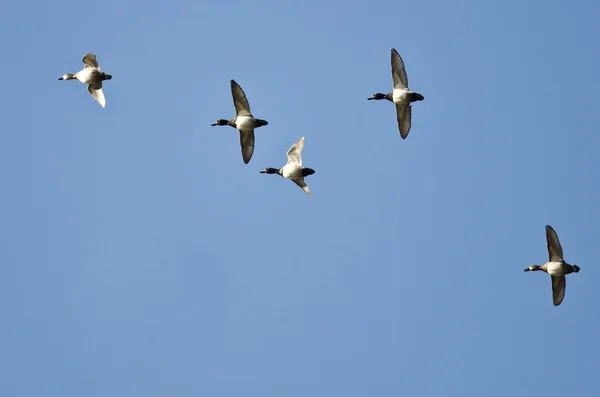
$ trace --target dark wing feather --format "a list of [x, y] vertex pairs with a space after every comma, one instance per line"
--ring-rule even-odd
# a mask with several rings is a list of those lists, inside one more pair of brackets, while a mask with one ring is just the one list
[[99, 69], [99, 65], [96, 59], [96, 58], [95, 54], [91, 53], [88, 53], [83, 57], [82, 62], [86, 65], [84, 68], [90, 67], [97, 68]]
[[546, 233], [547, 243], [549, 255], [549, 261], [563, 261], [563, 251], [556, 232], [554, 230], [550, 225], [546, 225]]
[[230, 80], [233, 100], [236, 111], [236, 116], [251, 116], [250, 106], [247, 99], [246, 95], [242, 88], [233, 80]]
[[563, 274], [563, 276], [551, 276], [552, 282], [553, 300], [553, 304], [556, 306], [560, 305], [564, 298], [566, 289], [566, 278]]
[[391, 49], [391, 61], [392, 73], [394, 88], [403, 88], [408, 89], [408, 81], [404, 63], [401, 57], [395, 49]]
[[247, 130], [245, 131], [240, 131], [240, 140], [241, 148], [243, 159], [245, 164], [248, 164], [252, 156], [254, 151], [255, 137], [253, 130]]
[[406, 139], [410, 131], [411, 127], [411, 106], [401, 105], [396, 104], [397, 118], [398, 126], [402, 139]]

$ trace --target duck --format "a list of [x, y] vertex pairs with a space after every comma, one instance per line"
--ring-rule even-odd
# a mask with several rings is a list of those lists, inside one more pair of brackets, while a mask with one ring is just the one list
[[559, 306], [565, 297], [566, 283], [566, 274], [577, 273], [580, 271], [580, 267], [576, 265], [571, 265], [564, 261], [563, 256], [563, 251], [557, 234], [553, 228], [549, 225], [546, 225], [546, 236], [549, 255], [549, 261], [542, 265], [543, 266], [533, 265], [523, 270], [526, 272], [531, 271], [543, 271], [547, 273], [551, 276], [552, 283], [553, 301], [554, 306]]
[[288, 150], [287, 155], [288, 160], [285, 166], [278, 169], [276, 168], [267, 168], [259, 172], [261, 173], [272, 174], [278, 174], [283, 177], [290, 179], [304, 191], [309, 195], [311, 195], [311, 190], [304, 181], [304, 178], [315, 173], [314, 169], [303, 167], [301, 153], [304, 146], [305, 137], [302, 137]]
[[243, 160], [245, 164], [248, 164], [254, 152], [255, 140], [254, 129], [259, 127], [268, 125], [268, 121], [255, 118], [251, 113], [250, 106], [245, 93], [239, 84], [232, 79], [230, 82], [233, 100], [236, 111], [236, 116], [231, 120], [219, 119], [210, 126], [230, 126], [237, 129], [240, 133], [240, 141]]
[[102, 89], [102, 83], [103, 81], [112, 79], [112, 75], [101, 71], [95, 54], [91, 53], [86, 53], [81, 61], [84, 63], [84, 68], [75, 74], [65, 74], [57, 80], [71, 80], [76, 79], [83, 83], [88, 84], [88, 90], [95, 100], [105, 109], [106, 101]]
[[406, 139], [411, 129], [411, 103], [424, 100], [424, 96], [416, 92], [409, 90], [408, 85], [408, 80], [403, 59], [393, 47], [391, 50], [391, 64], [393, 84], [393, 91], [387, 94], [377, 93], [366, 99], [371, 100], [381, 100], [385, 99], [396, 104], [396, 109], [398, 126], [402, 139]]

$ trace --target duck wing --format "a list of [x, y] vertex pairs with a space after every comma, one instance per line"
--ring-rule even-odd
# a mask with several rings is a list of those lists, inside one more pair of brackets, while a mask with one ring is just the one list
[[552, 281], [553, 303], [556, 306], [560, 305], [563, 300], [565, 295], [566, 285], [566, 278], [563, 274], [562, 276], [551, 276]]
[[302, 160], [301, 153], [303, 149], [304, 145], [304, 141], [305, 137], [302, 137], [288, 150], [287, 155], [288, 160], [286, 165], [291, 163], [295, 163], [301, 166], [302, 166]]
[[554, 230], [550, 225], [546, 225], [546, 233], [547, 243], [549, 255], [549, 260], [552, 262], [559, 262], [563, 261], [563, 251], [556, 232]]
[[248, 164], [253, 155], [255, 142], [255, 137], [254, 130], [244, 130], [240, 132], [240, 140], [241, 148], [243, 159], [245, 164]]
[[106, 100], [105, 102], [105, 97], [102, 90], [102, 82], [98, 82], [98, 83], [88, 85], [88, 90], [90, 93], [99, 104], [104, 108], [105, 108]]
[[91, 53], [87, 53], [83, 58], [82, 61], [85, 65], [84, 69], [90, 67], [100, 70], [100, 68], [96, 58], [95, 54]]
[[294, 179], [291, 180], [295, 183], [303, 190], [309, 195], [311, 195], [311, 191], [310, 189], [304, 181], [304, 177], [300, 178]]
[[406, 139], [410, 131], [411, 127], [411, 105], [402, 105], [396, 104], [397, 118], [398, 126], [402, 139]]
[[247, 99], [246, 95], [242, 88], [233, 80], [230, 80], [233, 100], [236, 111], [236, 116], [248, 116], [253, 117], [250, 111], [250, 106]]
[[393, 82], [394, 89], [408, 89], [408, 81], [404, 63], [403, 60], [395, 49], [392, 48], [391, 53], [391, 63]]

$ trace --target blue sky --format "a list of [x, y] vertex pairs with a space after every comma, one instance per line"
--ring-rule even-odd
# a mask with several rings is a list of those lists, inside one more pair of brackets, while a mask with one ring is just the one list
[[[296, 397], [345, 396], [596, 396], [600, 386], [597, 374], [600, 329], [594, 283], [597, 278], [598, 169], [598, 5], [591, 1], [477, 1], [287, 2], [258, 0], [251, 2], [107, 1], [97, 4], [8, 1], [0, 5], [3, 84], [0, 151], [1, 205], [0, 252], [0, 395], [15, 397], [226, 396]], [[410, 87], [426, 97], [414, 105], [412, 130], [406, 141], [399, 137], [393, 104], [366, 100], [368, 95], [391, 90], [390, 49], [395, 47], [405, 60]], [[228, 82], [233, 78], [244, 88], [255, 116], [270, 122], [256, 131], [256, 150], [250, 163], [244, 166], [235, 129], [209, 126], [214, 120], [235, 115]], [[579, 264], [582, 272], [568, 276], [566, 298], [560, 307], [552, 306], [550, 276], [522, 271], [525, 267], [546, 262], [545, 224], [556, 228], [568, 262]], [[80, 70], [84, 53], [95, 52], [102, 69], [114, 77], [103, 85], [108, 107], [101, 109], [81, 83], [57, 81], [58, 76]], [[305, 135], [304, 164], [317, 172], [306, 179], [313, 193], [309, 197], [290, 181], [258, 171], [285, 164], [288, 147]]]

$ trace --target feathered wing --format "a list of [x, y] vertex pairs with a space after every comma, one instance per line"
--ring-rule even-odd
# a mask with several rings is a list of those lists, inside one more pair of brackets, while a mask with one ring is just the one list
[[553, 228], [549, 225], [546, 225], [546, 233], [547, 243], [549, 255], [549, 260], [553, 262], [559, 262], [563, 260], [563, 251], [557, 235]]
[[411, 105], [402, 105], [396, 104], [397, 118], [398, 126], [402, 139], [406, 139], [410, 131], [411, 127]]
[[304, 137], [303, 137], [297, 141], [288, 151], [287, 153], [287, 157], [288, 159], [287, 164], [292, 163], [296, 163], [301, 166], [302, 166], [302, 160], [301, 153], [303, 149], [304, 145]]
[[91, 53], [88, 53], [83, 57], [82, 61], [85, 65], [85, 67], [83, 68], [91, 67], [95, 68], [100, 69], [98, 62], [97, 62], [95, 54]]
[[311, 193], [310, 189], [304, 181], [304, 177], [300, 178], [294, 179], [291, 180], [296, 184], [309, 195], [311, 194]]
[[245, 130], [240, 132], [240, 141], [242, 154], [244, 163], [248, 164], [253, 155], [254, 149], [255, 139], [254, 130]]
[[241, 87], [233, 80], [230, 80], [233, 100], [236, 111], [236, 116], [248, 116], [252, 117], [249, 104], [245, 93]]
[[563, 274], [562, 276], [551, 276], [552, 281], [553, 303], [556, 306], [560, 305], [564, 298], [566, 289], [566, 278]]
[[403, 60], [395, 49], [392, 48], [391, 53], [391, 63], [393, 82], [394, 89], [408, 89], [408, 81], [404, 63]]
[[102, 90], [102, 82], [97, 82], [99, 83], [88, 85], [88, 90], [90, 93], [99, 104], [104, 108], [105, 108], [106, 100], [105, 102], [105, 97]]

